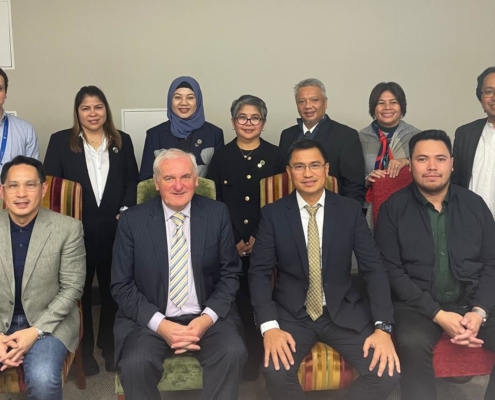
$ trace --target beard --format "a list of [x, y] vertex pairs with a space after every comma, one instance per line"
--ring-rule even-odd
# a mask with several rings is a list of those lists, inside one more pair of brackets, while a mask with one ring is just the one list
[[428, 185], [423, 183], [424, 182], [415, 181], [416, 184], [419, 190], [424, 193], [432, 196], [437, 195], [443, 192], [448, 186], [450, 182], [450, 176], [446, 181]]

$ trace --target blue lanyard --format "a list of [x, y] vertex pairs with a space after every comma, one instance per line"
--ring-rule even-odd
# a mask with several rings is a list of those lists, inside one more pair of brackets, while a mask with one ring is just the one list
[[8, 134], [8, 130], [9, 122], [7, 116], [8, 115], [5, 115], [5, 119], [3, 131], [1, 148], [0, 151], [0, 165], [1, 165], [4, 155], [6, 147]]

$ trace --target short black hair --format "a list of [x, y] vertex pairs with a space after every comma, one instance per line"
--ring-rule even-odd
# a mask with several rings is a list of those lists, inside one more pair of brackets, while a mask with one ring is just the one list
[[5, 184], [7, 177], [9, 171], [11, 167], [18, 165], [28, 165], [36, 168], [40, 182], [43, 183], [46, 181], [46, 173], [43, 164], [37, 159], [25, 156], [19, 155], [9, 162], [5, 163], [2, 170], [0, 180], [1, 184]]
[[481, 92], [483, 84], [483, 82], [486, 76], [492, 73], [495, 73], [495, 65], [484, 70], [481, 75], [478, 76], [477, 80], [476, 95], [479, 101], [481, 102]]
[[7, 92], [8, 86], [8, 79], [7, 75], [3, 69], [1, 67], [0, 69], [0, 77], [1, 75], [4, 79], [5, 85], [5, 92]]
[[402, 117], [406, 116], [407, 105], [405, 93], [400, 85], [394, 82], [381, 82], [374, 87], [370, 95], [369, 100], [369, 113], [372, 118], [375, 119], [375, 110], [378, 103], [380, 97], [382, 93], [386, 91], [390, 91], [395, 97], [400, 105]]
[[452, 156], [452, 145], [451, 140], [445, 131], [439, 130], [426, 130], [413, 135], [409, 142], [409, 153], [412, 158], [412, 156], [417, 143], [421, 141], [429, 140], [442, 141], [446, 146], [449, 152], [450, 156]]
[[325, 150], [321, 143], [314, 140], [306, 139], [301, 139], [303, 140], [298, 140], [291, 145], [288, 151], [287, 160], [287, 166], [290, 162], [294, 151], [302, 150], [311, 149], [315, 148], [319, 150], [325, 162], [328, 163], [328, 158]]

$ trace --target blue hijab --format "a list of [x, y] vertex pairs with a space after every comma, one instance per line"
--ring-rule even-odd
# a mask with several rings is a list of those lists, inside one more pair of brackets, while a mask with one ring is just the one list
[[[186, 76], [182, 76], [175, 79], [171, 84], [168, 92], [167, 101], [167, 115], [171, 123], [171, 132], [173, 136], [182, 139], [187, 138], [191, 133], [193, 131], [203, 126], [205, 119], [202, 96], [202, 93], [198, 82], [194, 78]], [[195, 113], [191, 117], [184, 119], [176, 115], [172, 110], [172, 99], [175, 92], [182, 82], [186, 82], [191, 85], [193, 91], [196, 97], [197, 108]]]

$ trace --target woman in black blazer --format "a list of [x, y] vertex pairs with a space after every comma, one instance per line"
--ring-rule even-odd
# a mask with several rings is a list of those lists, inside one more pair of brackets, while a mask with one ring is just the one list
[[94, 340], [91, 307], [92, 303], [91, 294], [95, 271], [98, 279], [101, 307], [97, 345], [102, 351], [107, 372], [113, 370], [114, 359], [113, 326], [117, 307], [110, 293], [110, 287], [112, 253], [119, 213], [127, 208], [136, 204], [138, 171], [132, 142], [129, 135], [116, 129], [113, 123], [111, 111], [104, 93], [96, 86], [87, 86], [80, 89], [75, 98], [73, 127], [53, 134], [50, 139], [44, 163], [47, 174], [78, 182], [82, 185], [83, 197], [82, 223], [84, 228], [87, 265], [87, 276], [82, 300], [84, 328], [82, 343], [83, 365], [87, 376], [99, 373], [99, 367], [93, 355]]

